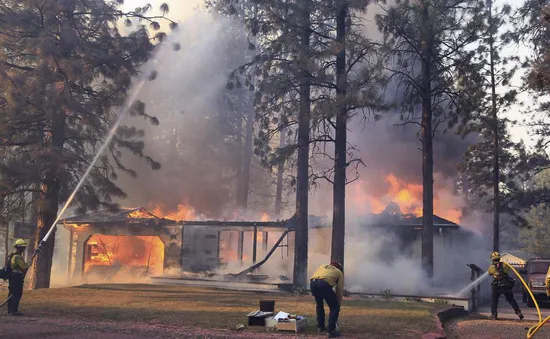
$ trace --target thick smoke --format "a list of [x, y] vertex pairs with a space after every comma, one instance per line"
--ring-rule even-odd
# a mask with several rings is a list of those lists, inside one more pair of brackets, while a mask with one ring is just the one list
[[[129, 197], [122, 203], [129, 206], [142, 206], [150, 208], [157, 204], [170, 211], [176, 211], [178, 204], [183, 204], [209, 216], [219, 215], [229, 202], [234, 200], [236, 168], [240, 165], [238, 142], [232, 139], [240, 132], [235, 130], [239, 117], [246, 116], [250, 106], [248, 90], [225, 90], [229, 73], [245, 62], [248, 45], [243, 27], [231, 20], [202, 11], [197, 11], [194, 15], [183, 22], [177, 32], [171, 34], [159, 53], [158, 78], [147, 84], [139, 98], [145, 103], [147, 112], [159, 119], [159, 126], [152, 126], [134, 119], [131, 123], [145, 130], [145, 151], [161, 164], [161, 169], [153, 172], [144, 161], [132, 163], [131, 168], [138, 173], [137, 179], [121, 176], [121, 184]], [[177, 51], [171, 50], [174, 43], [182, 47]]]

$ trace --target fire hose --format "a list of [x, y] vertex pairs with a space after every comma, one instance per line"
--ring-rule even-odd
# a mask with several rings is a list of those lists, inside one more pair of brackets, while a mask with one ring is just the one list
[[515, 268], [514, 268], [509, 264], [505, 262], [502, 262], [511, 269], [521, 281], [528, 292], [533, 301], [537, 311], [539, 320], [538, 319], [538, 323], [530, 328], [529, 329], [527, 333], [527, 338], [530, 339], [541, 329], [544, 324], [550, 320], [550, 316], [546, 317], [543, 321], [542, 316], [542, 315], [538, 304], [531, 290], [528, 285]]

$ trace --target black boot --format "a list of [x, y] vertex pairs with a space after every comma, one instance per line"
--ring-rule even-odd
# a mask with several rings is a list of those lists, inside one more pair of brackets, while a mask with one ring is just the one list
[[498, 314], [496, 313], [492, 313], [491, 318], [493, 320], [497, 320], [498, 316]]
[[519, 310], [515, 312], [517, 316], [518, 316], [520, 320], [523, 320], [524, 319], [524, 315], [522, 314], [521, 310]]

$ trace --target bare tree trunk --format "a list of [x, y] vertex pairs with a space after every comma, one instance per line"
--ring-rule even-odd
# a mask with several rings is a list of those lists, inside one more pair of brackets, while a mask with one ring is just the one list
[[500, 198], [499, 185], [500, 181], [499, 158], [499, 123], [497, 110], [496, 87], [495, 75], [494, 48], [494, 35], [493, 28], [492, 5], [492, 0], [488, 0], [488, 4], [490, 32], [489, 42], [490, 50], [490, 65], [491, 79], [492, 101], [492, 112], [493, 134], [493, 194], [494, 198], [493, 233], [493, 251], [499, 251], [500, 219]]
[[237, 145], [238, 149], [236, 163], [237, 161], [236, 174], [236, 203], [239, 208], [243, 208], [242, 204], [242, 200], [243, 182], [244, 176], [243, 178], [244, 150], [243, 137], [244, 131], [243, 127], [244, 119], [242, 113], [239, 115], [236, 132], [237, 136]]
[[248, 199], [250, 183], [250, 179], [252, 156], [253, 152], [252, 148], [253, 144], [253, 137], [254, 117], [255, 113], [253, 108], [249, 108], [247, 116], [246, 125], [245, 149], [244, 153], [243, 170], [242, 189], [240, 202], [241, 208], [246, 209], [248, 205]]
[[428, 9], [425, 4], [423, 10], [424, 20], [422, 30], [422, 115], [421, 123], [422, 135], [422, 163], [423, 185], [423, 215], [422, 238], [422, 267], [429, 278], [433, 278], [434, 268], [433, 237], [433, 152], [432, 101], [431, 91], [432, 43], [432, 38], [429, 25], [430, 21]]
[[[281, 159], [278, 165], [277, 172], [276, 194], [275, 209], [275, 214], [277, 218], [281, 218], [282, 206], [282, 194], [283, 190], [284, 168], [285, 163], [284, 159]], [[285, 131], [286, 131], [283, 127], [280, 132], [279, 148], [283, 148], [285, 144]]]
[[5, 229], [5, 236], [4, 240], [5, 254], [4, 261], [7, 260], [10, 251], [9, 246], [9, 222], [6, 222]]
[[335, 170], [333, 188], [333, 207], [332, 238], [331, 259], [344, 265], [345, 243], [346, 179], [347, 155], [347, 106], [345, 101], [347, 80], [346, 65], [346, 20], [348, 8], [347, 0], [342, 0], [337, 15], [337, 34], [336, 38], [337, 44], [340, 49], [336, 59], [336, 82], [337, 80], [336, 92], [338, 111], [336, 116], [335, 139]]
[[300, 18], [300, 40], [301, 48], [299, 61], [301, 69], [299, 73], [299, 92], [300, 98], [299, 107], [298, 132], [297, 186], [296, 197], [296, 211], [297, 221], [295, 233], [295, 250], [293, 283], [295, 288], [306, 288], [307, 276], [308, 254], [308, 209], [309, 175], [309, 160], [310, 106], [310, 76], [306, 66], [308, 59], [308, 51], [310, 43], [310, 0], [302, 0], [299, 2], [300, 10], [298, 14]]
[[[40, 194], [38, 192], [40, 189], [40, 184], [38, 181], [34, 186], [34, 190], [31, 197], [32, 201], [30, 205], [31, 207], [30, 217], [29, 222], [33, 225], [37, 225], [38, 221], [38, 202], [40, 198]], [[31, 241], [29, 244], [27, 251], [27, 257], [32, 254], [35, 248], [35, 244]], [[36, 231], [35, 233], [35, 238], [36, 236]]]
[[[41, 182], [40, 187], [40, 199], [38, 205], [38, 211], [37, 230], [34, 241], [35, 248], [37, 248], [44, 237], [53, 225], [58, 213], [60, 188], [58, 175], [59, 169], [63, 165], [59, 158], [63, 150], [65, 135], [65, 115], [62, 113], [56, 113], [52, 119], [51, 134], [51, 139], [49, 143], [53, 159], [46, 167], [44, 178]], [[49, 239], [42, 247], [42, 252], [35, 258], [36, 262], [31, 268], [29, 275], [31, 279], [31, 289], [49, 288], [50, 284], [51, 272], [55, 240], [55, 230], [54, 228]]]

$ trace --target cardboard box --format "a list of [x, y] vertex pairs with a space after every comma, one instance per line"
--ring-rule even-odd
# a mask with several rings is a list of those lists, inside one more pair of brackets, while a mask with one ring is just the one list
[[291, 319], [290, 322], [278, 322], [277, 325], [277, 330], [280, 331], [290, 331], [298, 333], [300, 331], [306, 328], [307, 326], [307, 318], [300, 319], [302, 320]]

